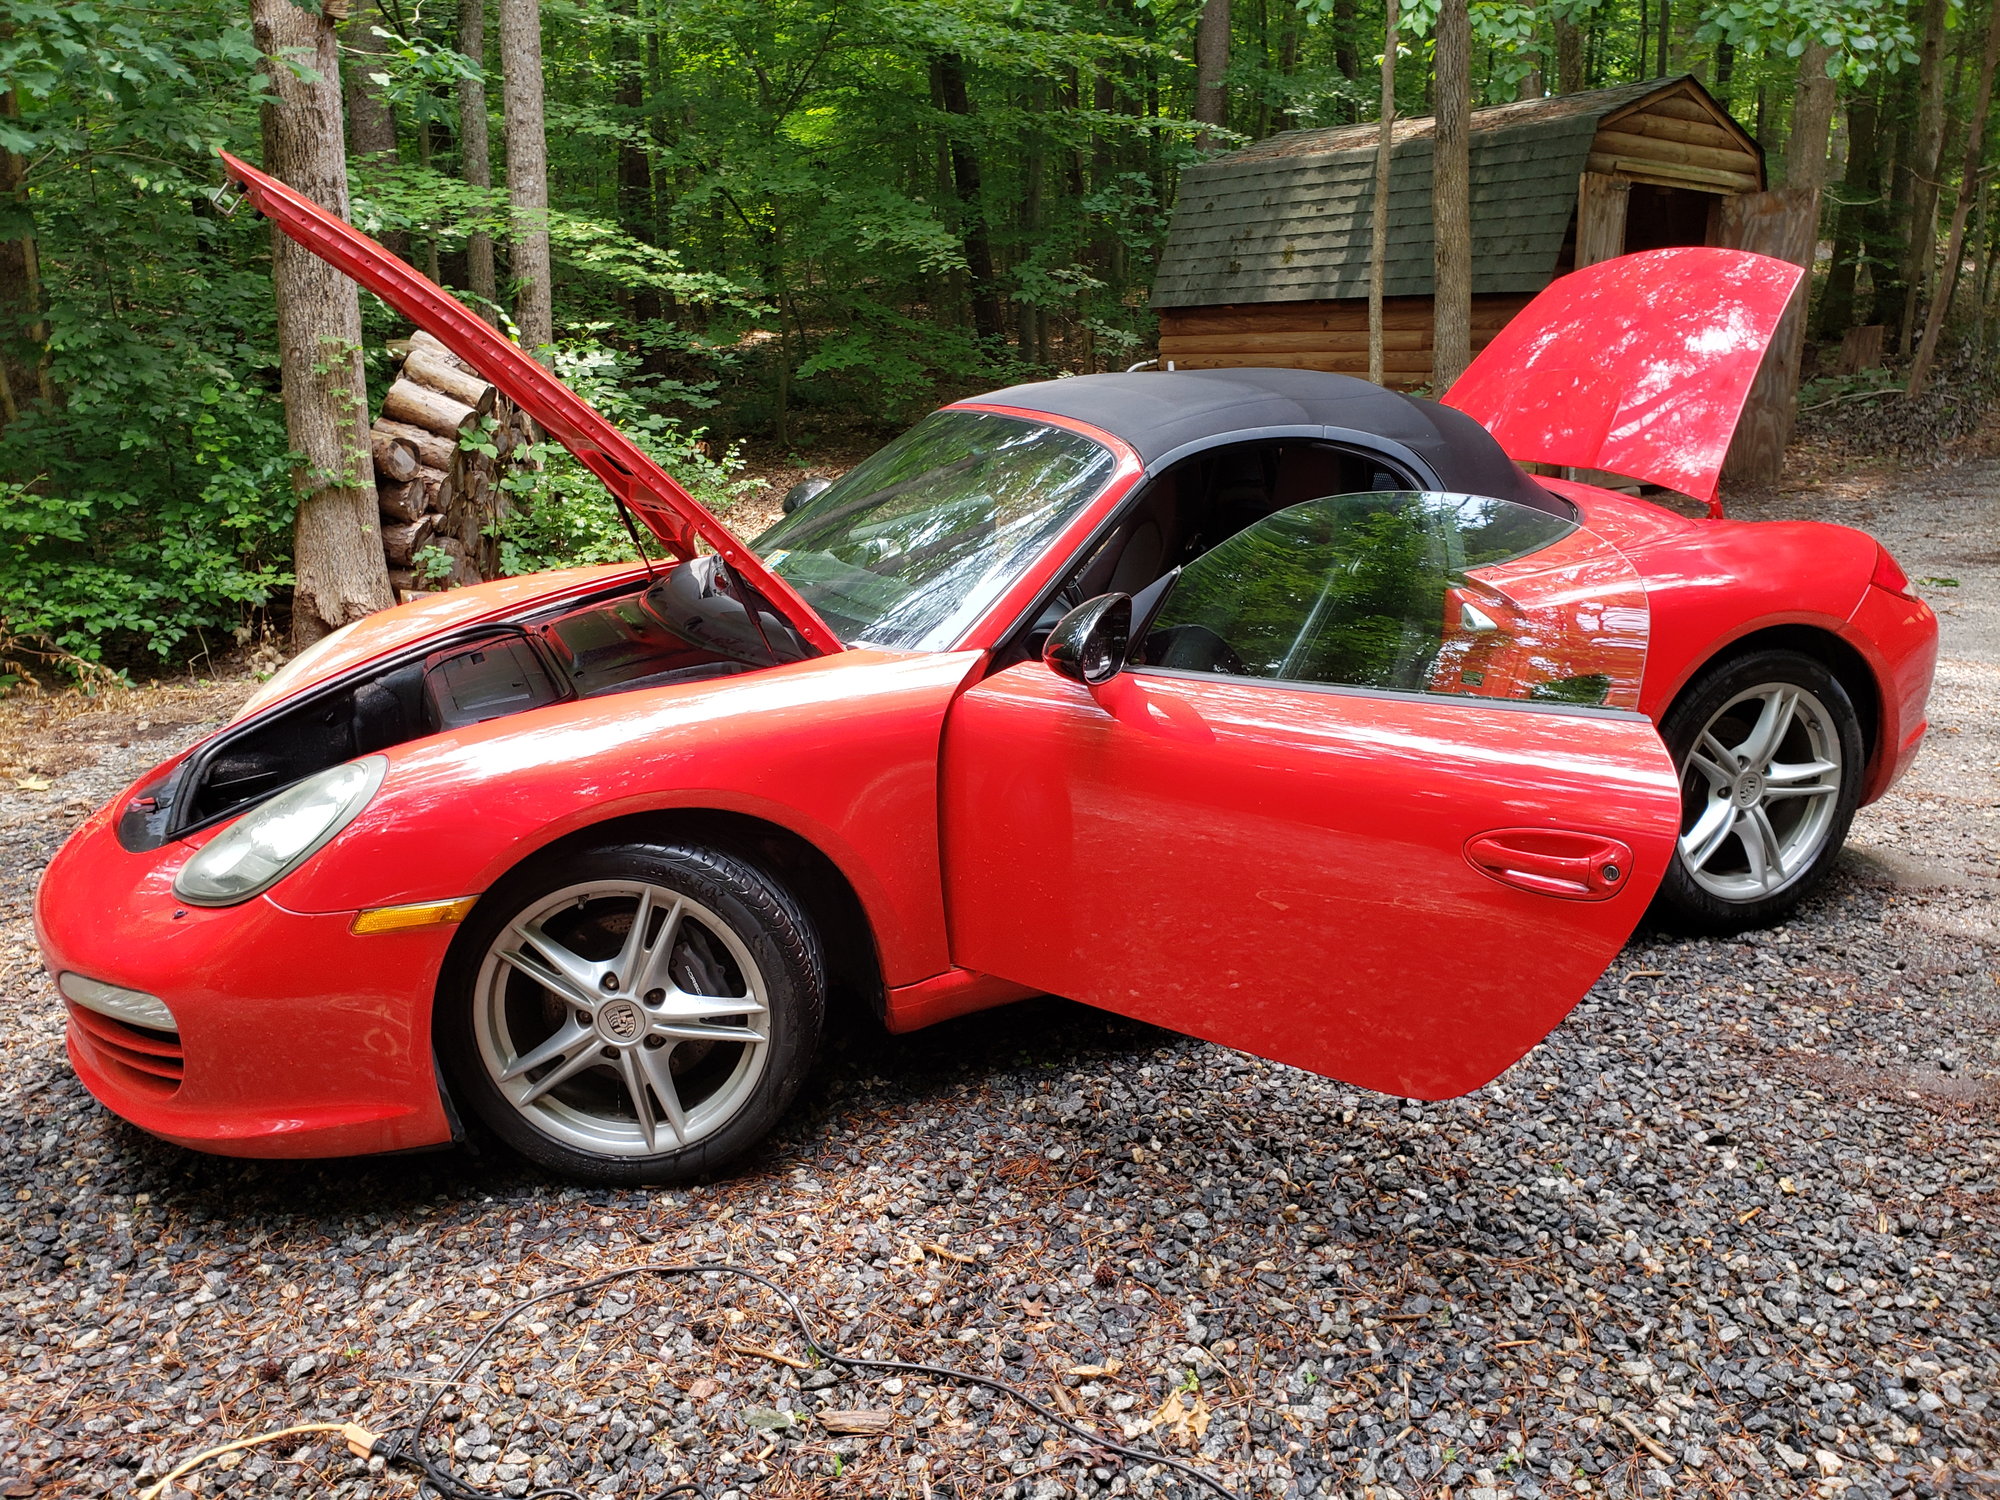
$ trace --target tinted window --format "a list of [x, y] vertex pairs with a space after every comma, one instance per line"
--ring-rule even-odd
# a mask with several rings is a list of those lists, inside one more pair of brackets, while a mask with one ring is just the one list
[[929, 417], [756, 539], [752, 547], [847, 642], [903, 649], [944, 649], [956, 640], [1103, 487], [1115, 472], [1115, 457], [1103, 445], [1059, 426], [981, 412], [944, 410]]
[[1565, 519], [1509, 502], [1473, 496], [1403, 492], [1338, 495], [1287, 508], [1232, 536], [1190, 564], [1160, 610], [1137, 657], [1146, 665], [1256, 679], [1636, 708], [1647, 618], [1642, 587], [1619, 553]]

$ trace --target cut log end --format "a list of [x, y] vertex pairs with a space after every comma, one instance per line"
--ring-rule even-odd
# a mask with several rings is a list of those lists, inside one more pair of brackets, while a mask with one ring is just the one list
[[439, 469], [449, 469], [458, 450], [455, 437], [443, 437], [416, 426], [384, 417], [374, 423], [373, 434], [377, 436], [389, 436], [409, 443], [416, 455], [420, 464]]
[[414, 445], [402, 438], [377, 430], [371, 432], [371, 455], [378, 483], [399, 483], [410, 479], [416, 471], [420, 459]]
[[390, 388], [384, 399], [382, 411], [385, 418], [412, 425], [455, 443], [458, 435], [476, 420], [478, 413], [474, 406], [409, 379], [399, 378]]
[[439, 524], [439, 517], [426, 513], [413, 521], [384, 523], [382, 530], [385, 557], [391, 566], [406, 568], [413, 566], [416, 554], [430, 544]]

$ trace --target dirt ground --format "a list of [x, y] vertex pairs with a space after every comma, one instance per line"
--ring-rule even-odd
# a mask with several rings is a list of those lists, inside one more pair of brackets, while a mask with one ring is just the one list
[[[1559, 1031], [1494, 1086], [1440, 1105], [1390, 1100], [1059, 1002], [1035, 1002], [896, 1040], [864, 1029], [840, 1038], [794, 1118], [732, 1179], [680, 1192], [581, 1191], [542, 1181], [502, 1158], [452, 1153], [387, 1162], [253, 1164], [195, 1157], [138, 1135], [93, 1104], [63, 1062], [60, 1013], [29, 940], [33, 883], [68, 829], [145, 767], [222, 718], [250, 686], [243, 678], [0, 702], [0, 1171], [0, 1496], [125, 1494], [195, 1448], [300, 1421], [397, 1422], [503, 1302], [640, 1258], [728, 1255], [812, 1298], [837, 1343], [1006, 1375], [1106, 1433], [1207, 1465], [1238, 1496], [1716, 1495], [1931, 1496], [2000, 1488], [2000, 1305], [1994, 1287], [2000, 1184], [2000, 462], [1909, 474], [1824, 464], [1737, 513], [1844, 520], [1882, 535], [1944, 619], [1932, 735], [1912, 775], [1856, 821], [1849, 855], [1788, 926], [1724, 943], [1644, 932]], [[517, 1497], [542, 1484], [636, 1499], [688, 1478], [710, 1496], [1016, 1497], [1196, 1493], [1168, 1472], [1120, 1466], [1007, 1403], [946, 1384], [843, 1376], [813, 1365], [768, 1301], [738, 1290], [641, 1284], [555, 1305], [507, 1333], [482, 1377], [447, 1399], [435, 1440], [475, 1482]], [[233, 1461], [200, 1494], [408, 1496], [414, 1487], [310, 1436]], [[881, 1435], [842, 1434], [843, 1409], [882, 1412]]]

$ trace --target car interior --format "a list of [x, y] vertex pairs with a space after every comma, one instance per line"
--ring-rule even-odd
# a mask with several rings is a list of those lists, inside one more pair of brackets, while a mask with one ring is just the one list
[[1147, 480], [1114, 521], [1109, 531], [1059, 585], [1030, 622], [995, 655], [994, 671], [1039, 657], [1048, 633], [1070, 608], [1109, 591], [1135, 596], [1227, 538], [1277, 512], [1303, 502], [1333, 495], [1422, 488], [1413, 477], [1391, 466], [1382, 456], [1319, 440], [1279, 439], [1226, 445], [1196, 453]]

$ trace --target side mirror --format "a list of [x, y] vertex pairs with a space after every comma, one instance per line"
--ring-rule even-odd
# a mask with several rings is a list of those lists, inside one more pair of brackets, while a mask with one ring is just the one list
[[1130, 645], [1133, 600], [1123, 593], [1111, 593], [1087, 601], [1064, 615], [1047, 637], [1043, 653], [1044, 662], [1055, 674], [1094, 687], [1109, 680], [1124, 667]]
[[832, 487], [832, 481], [821, 477], [813, 477], [804, 480], [791, 487], [782, 498], [781, 507], [784, 514], [791, 514]]

